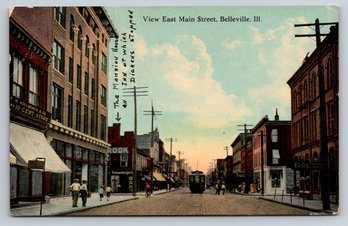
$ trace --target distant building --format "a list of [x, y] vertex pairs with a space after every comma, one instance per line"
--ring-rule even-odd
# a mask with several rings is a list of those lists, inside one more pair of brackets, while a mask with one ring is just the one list
[[[232, 143], [231, 146], [233, 151], [232, 166], [232, 178], [233, 176], [232, 187], [236, 188], [244, 182], [245, 184], [245, 149], [243, 149], [244, 143], [245, 145], [245, 140], [248, 142], [252, 141], [252, 137], [250, 133], [244, 134], [246, 133], [240, 133], [235, 139]], [[250, 174], [253, 171], [249, 171]], [[250, 168], [250, 163], [249, 166]]]
[[[273, 194], [276, 190], [280, 195], [282, 191], [289, 194], [294, 187], [294, 176], [292, 166], [291, 140], [291, 121], [287, 120], [280, 120], [277, 111], [274, 120], [269, 120], [267, 116], [261, 119], [257, 125], [252, 129], [253, 149], [253, 182], [256, 182], [258, 190], [264, 188], [264, 194]], [[263, 164], [261, 160], [263, 154]], [[262, 173], [263, 175], [263, 181], [262, 178]]]
[[[292, 122], [291, 126], [292, 136], [291, 148], [293, 156], [294, 166], [296, 173], [296, 186], [299, 192], [308, 192], [312, 198], [321, 199], [321, 183], [328, 183], [330, 196], [332, 201], [338, 201], [339, 183], [338, 159], [339, 155], [339, 94], [339, 64], [338, 53], [339, 49], [338, 36], [338, 30], [337, 26], [332, 26], [330, 32], [321, 43], [319, 47], [321, 54], [321, 60], [323, 68], [323, 74], [324, 90], [320, 90], [319, 86], [318, 69], [318, 47], [308, 58], [307, 56], [300, 67], [289, 80], [288, 83], [291, 89], [291, 108]], [[326, 133], [327, 137], [328, 159], [323, 160], [328, 163], [328, 181], [322, 182], [320, 177], [321, 161], [321, 137], [320, 133], [321, 129], [320, 106], [319, 92], [324, 92], [325, 97], [326, 119], [327, 128]]]

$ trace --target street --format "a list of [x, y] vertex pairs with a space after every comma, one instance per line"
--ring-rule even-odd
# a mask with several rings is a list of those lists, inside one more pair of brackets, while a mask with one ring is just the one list
[[227, 193], [224, 195], [215, 195], [215, 190], [208, 189], [202, 194], [191, 194], [188, 188], [179, 190], [160, 195], [153, 196], [149, 198], [142, 197], [138, 199], [90, 209], [83, 211], [76, 212], [68, 214], [70, 216], [129, 216], [133, 215], [144, 216], [201, 216], [205, 215], [210, 216], [216, 216], [220, 215], [229, 216], [243, 216], [248, 215], [252, 216], [269, 215], [308, 215], [312, 213], [309, 211], [300, 209], [263, 200], [259, 199], [258, 196], [248, 196], [237, 194]]

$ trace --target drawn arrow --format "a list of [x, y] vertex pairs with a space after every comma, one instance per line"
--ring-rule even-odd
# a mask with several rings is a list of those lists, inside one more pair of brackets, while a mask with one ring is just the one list
[[115, 119], [118, 121], [122, 120], [121, 119], [120, 115], [119, 117], [119, 112], [117, 112], [117, 117]]

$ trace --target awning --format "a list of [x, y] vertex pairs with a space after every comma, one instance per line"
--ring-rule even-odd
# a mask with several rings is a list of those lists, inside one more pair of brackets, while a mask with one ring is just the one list
[[45, 171], [60, 173], [67, 172], [72, 172], [63, 162], [48, 142], [44, 134], [41, 132], [13, 123], [10, 123], [10, 140], [11, 150], [16, 157], [27, 165], [29, 160], [34, 160], [37, 158], [45, 158]]
[[161, 173], [153, 172], [153, 177], [155, 177], [157, 181], [166, 181], [164, 177], [163, 177]]

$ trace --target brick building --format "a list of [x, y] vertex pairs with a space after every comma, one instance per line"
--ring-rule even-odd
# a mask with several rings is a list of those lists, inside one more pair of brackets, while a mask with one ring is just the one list
[[105, 157], [110, 146], [107, 142], [107, 120], [108, 116], [107, 105], [108, 70], [107, 64], [108, 60], [108, 45], [111, 38], [118, 35], [104, 8], [100, 7], [53, 7], [51, 15], [52, 19], [51, 24], [53, 36], [52, 44], [52, 61], [48, 70], [49, 77], [47, 90], [49, 94], [47, 104], [48, 111], [52, 112], [52, 118], [46, 135], [59, 156], [72, 171], [72, 174], [55, 175], [55, 186], [51, 186], [50, 194], [56, 195], [69, 193], [68, 187], [74, 178], [86, 180], [90, 191], [96, 192], [99, 186], [106, 184], [106, 172]]
[[[20, 7], [16, 7], [11, 12], [9, 22], [9, 34], [10, 74], [9, 78], [10, 90], [10, 129], [9, 133], [10, 141], [10, 194], [11, 204], [23, 200], [27, 201], [39, 198], [43, 195], [49, 194], [50, 188], [48, 185], [52, 182], [51, 174], [61, 174], [70, 172], [70, 170], [58, 156], [46, 139], [45, 132], [51, 117], [50, 111], [47, 111], [49, 105], [47, 101], [50, 97], [48, 94], [47, 85], [49, 78], [49, 66], [52, 55], [51, 51], [53, 38], [51, 25], [53, 12], [52, 8], [46, 7], [36, 7], [32, 8]], [[42, 162], [45, 161], [45, 165], [31, 165], [29, 161], [37, 159]], [[44, 172], [40, 171], [44, 168]]]
[[[338, 169], [339, 143], [338, 139], [339, 127], [339, 112], [338, 108], [339, 100], [338, 96], [339, 90], [338, 74], [339, 70], [338, 63], [338, 30], [337, 26], [332, 26], [330, 32], [310, 56], [305, 58], [302, 65], [300, 67], [289, 80], [288, 83], [291, 89], [291, 107], [292, 125], [291, 123], [292, 136], [291, 149], [293, 153], [294, 167], [296, 171], [296, 182], [299, 192], [308, 192], [312, 198], [321, 199], [321, 183], [327, 183], [329, 187], [329, 192], [331, 196], [331, 200], [338, 200]], [[321, 160], [321, 146], [320, 99], [319, 94], [323, 91], [325, 98], [326, 122], [327, 128], [326, 133], [327, 141], [328, 159]], [[320, 90], [319, 86], [318, 59], [318, 48], [321, 53], [321, 60], [323, 68], [323, 76], [324, 90]], [[320, 173], [322, 161], [327, 162], [328, 168], [324, 171], [328, 171], [328, 181], [320, 181]]]
[[[274, 194], [275, 190], [280, 194], [283, 192], [288, 193], [294, 188], [294, 177], [292, 167], [291, 138], [291, 122], [288, 120], [280, 120], [277, 111], [274, 120], [269, 120], [267, 116], [263, 117], [256, 126], [252, 129], [253, 149], [253, 181], [257, 183], [258, 188], [262, 190], [264, 194]], [[262, 160], [263, 157], [263, 164]]]

